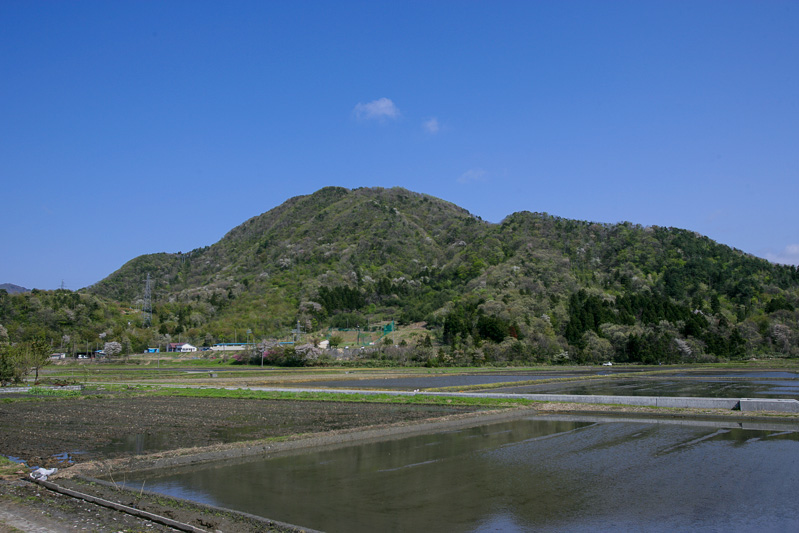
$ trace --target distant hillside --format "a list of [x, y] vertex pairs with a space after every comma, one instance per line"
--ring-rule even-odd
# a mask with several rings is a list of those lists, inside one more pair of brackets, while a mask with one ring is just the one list
[[6, 283], [2, 283], [4, 284], [0, 284], [0, 290], [5, 290], [9, 294], [21, 293], [30, 292], [30, 289], [25, 288], [17, 285]]
[[523, 353], [564, 354], [638, 360], [648, 351], [674, 358], [737, 354], [782, 346], [782, 350], [795, 351], [799, 321], [794, 310], [799, 306], [799, 276], [795, 267], [774, 265], [687, 230], [571, 220], [540, 213], [517, 212], [493, 225], [446, 201], [402, 189], [328, 187], [308, 196], [299, 196], [236, 227], [216, 244], [183, 254], [155, 254], [138, 257], [89, 289], [92, 293], [117, 300], [140, 304], [147, 272], [155, 280], [153, 296], [165, 311], [157, 316], [163, 333], [212, 331], [214, 337], [231, 337], [240, 328], [275, 334], [299, 321], [310, 330], [395, 319], [404, 322], [425, 321], [453, 351], [484, 340], [525, 339]]
[[[616, 361], [645, 363], [707, 361], [765, 355], [799, 356], [799, 273], [795, 267], [772, 264], [683, 229], [588, 222], [529, 212], [514, 213], [498, 224], [486, 222], [450, 202], [402, 189], [328, 187], [309, 195], [296, 197], [232, 229], [218, 243], [183, 254], [163, 253], [138, 256], [86, 291], [35, 291], [31, 295], [0, 295], [0, 322], [12, 337], [48, 336], [61, 343], [81, 339], [95, 344], [101, 334], [135, 351], [176, 338], [198, 344], [284, 336], [297, 325], [319, 338], [333, 334], [332, 328], [376, 329], [389, 322], [427, 324], [423, 342], [386, 357], [416, 364], [503, 364]], [[152, 278], [152, 326], [146, 328], [142, 311], [146, 275]]]
[[[184, 254], [156, 254], [140, 256], [91, 288], [92, 292], [120, 300], [132, 300], [141, 296], [145, 277], [148, 272], [157, 280], [156, 290], [161, 297], [225, 291], [246, 292], [273, 285], [269, 280], [275, 277], [296, 277], [298, 273], [303, 279], [303, 292], [310, 296], [320, 284], [337, 285], [357, 281], [358, 276], [414, 277], [428, 269], [456, 268], [466, 238], [473, 243], [479, 240], [488, 224], [477, 219], [463, 209], [438, 199], [400, 189], [357, 189], [353, 191], [342, 188], [329, 187], [307, 196], [295, 197], [268, 212], [248, 220], [232, 230], [216, 244]], [[315, 287], [307, 286], [307, 282], [322, 275], [314, 283]]]

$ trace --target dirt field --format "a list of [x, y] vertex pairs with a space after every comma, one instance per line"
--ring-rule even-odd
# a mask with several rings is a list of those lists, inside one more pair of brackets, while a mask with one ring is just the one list
[[236, 441], [259, 439], [418, 420], [466, 411], [471, 409], [365, 403], [353, 403], [164, 397], [69, 399], [0, 403], [0, 453], [22, 459], [32, 466], [63, 466], [64, 460], [82, 462], [134, 453], [146, 453], [177, 448], [200, 447]]

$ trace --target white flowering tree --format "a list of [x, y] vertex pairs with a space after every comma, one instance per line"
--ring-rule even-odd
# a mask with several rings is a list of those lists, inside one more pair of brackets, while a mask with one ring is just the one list
[[108, 357], [114, 356], [120, 354], [122, 351], [122, 345], [118, 342], [112, 341], [104, 343], [103, 349], [105, 353]]

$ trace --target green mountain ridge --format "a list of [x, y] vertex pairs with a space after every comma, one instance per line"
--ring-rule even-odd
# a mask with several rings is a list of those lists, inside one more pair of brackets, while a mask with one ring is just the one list
[[[767, 353], [797, 355], [799, 278], [796, 267], [772, 264], [687, 230], [636, 225], [629, 222], [610, 224], [565, 219], [543, 213], [517, 212], [497, 224], [486, 222], [450, 202], [402, 189], [327, 187], [309, 195], [298, 196], [234, 228], [215, 244], [186, 253], [138, 256], [80, 295], [103, 302], [117, 302], [131, 325], [120, 327], [120, 315], [106, 309], [106, 329], [114, 336], [137, 348], [157, 336], [190, 339], [198, 343], [229, 341], [248, 328], [260, 337], [283, 335], [298, 322], [307, 331], [396, 320], [400, 323], [424, 322], [440, 346], [416, 357], [461, 364], [544, 361], [686, 361]], [[140, 308], [147, 274], [153, 281], [153, 328], [141, 328]]]
[[328, 187], [308, 196], [296, 197], [261, 215], [252, 218], [233, 229], [214, 245], [182, 254], [156, 254], [141, 256], [130, 261], [119, 270], [90, 288], [91, 292], [120, 300], [131, 300], [141, 296], [144, 277], [148, 271], [157, 281], [160, 295], [192, 292], [201, 286], [206, 291], [247, 287], [263, 278], [298, 269], [316, 273], [325, 266], [351, 265], [350, 272], [355, 268], [372, 272], [391, 271], [406, 273], [417, 270], [411, 265], [423, 262], [433, 264], [442, 256], [454, 224], [475, 219], [466, 211], [446, 202], [400, 189], [360, 189], [353, 191], [341, 188]]

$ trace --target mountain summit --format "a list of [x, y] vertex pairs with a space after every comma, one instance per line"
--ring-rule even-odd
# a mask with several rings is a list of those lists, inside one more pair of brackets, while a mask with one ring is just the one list
[[469, 241], [476, 245], [486, 235], [490, 225], [455, 205], [433, 197], [400, 189], [363, 188], [353, 190], [337, 187], [326, 187], [311, 195], [294, 197], [274, 209], [246, 221], [229, 232], [218, 243], [183, 254], [151, 254], [136, 258], [91, 288], [92, 292], [120, 300], [131, 300], [142, 295], [142, 281], [148, 272], [157, 280], [158, 295], [179, 297], [199, 292], [206, 293], [221, 290], [239, 292], [250, 291], [257, 287], [273, 285], [273, 278], [284, 278], [288, 272], [303, 277], [306, 285], [350, 283], [358, 276], [415, 278], [428, 269], [440, 269], [457, 262]]

